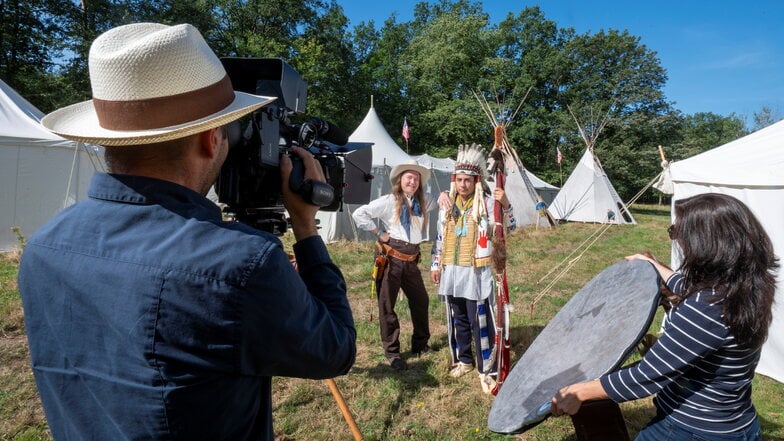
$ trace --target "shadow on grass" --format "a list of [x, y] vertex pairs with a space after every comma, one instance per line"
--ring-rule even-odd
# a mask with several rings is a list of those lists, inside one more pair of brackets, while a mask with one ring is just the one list
[[640, 214], [662, 216], [669, 216], [671, 213], [671, 209], [669, 205], [663, 205], [659, 206], [653, 205], [647, 205], [645, 206], [632, 206], [631, 210], [633, 214]]
[[407, 393], [419, 391], [423, 387], [435, 387], [440, 385], [438, 379], [428, 372], [431, 367], [436, 364], [436, 358], [428, 356], [404, 358], [408, 367], [405, 371], [399, 372], [392, 369], [388, 363], [380, 363], [371, 367], [354, 367], [351, 371], [351, 375], [361, 375], [371, 380], [394, 379], [399, 383], [402, 400], [409, 398]]
[[385, 419], [379, 425], [383, 427], [382, 434], [393, 428], [395, 416], [400, 414], [405, 406], [409, 406], [415, 396], [419, 394], [424, 386], [434, 388], [440, 386], [438, 379], [431, 374], [433, 365], [437, 365], [437, 359], [432, 354], [418, 357], [403, 357], [407, 364], [407, 370], [399, 372], [392, 370], [389, 364], [384, 362], [371, 367], [363, 368], [353, 367], [351, 373], [355, 375], [362, 376], [372, 381], [393, 380], [396, 384], [397, 393], [393, 401], [387, 401], [388, 409]]
[[510, 329], [510, 353], [513, 365], [519, 360], [527, 349], [544, 328], [544, 326], [536, 325], [527, 325], [523, 326], [515, 326]]

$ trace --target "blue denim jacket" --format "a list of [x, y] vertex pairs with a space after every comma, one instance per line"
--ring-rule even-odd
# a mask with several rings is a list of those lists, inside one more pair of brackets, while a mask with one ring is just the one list
[[278, 238], [236, 222], [223, 222], [218, 208], [206, 198], [182, 186], [155, 179], [118, 175], [97, 174], [92, 181], [88, 199], [64, 210], [33, 235], [24, 251], [18, 275], [34, 374], [51, 432], [56, 440], [272, 440], [271, 376], [286, 376], [319, 379], [345, 374], [354, 363], [356, 334], [343, 278], [317, 235], [294, 245], [300, 274], [296, 274]]

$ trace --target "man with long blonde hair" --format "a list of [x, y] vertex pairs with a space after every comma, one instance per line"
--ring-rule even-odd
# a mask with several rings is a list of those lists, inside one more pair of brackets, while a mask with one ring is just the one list
[[[436, 197], [424, 194], [423, 187], [430, 177], [430, 170], [412, 161], [394, 166], [389, 176], [393, 187], [391, 193], [380, 197], [359, 208], [352, 214], [358, 228], [373, 232], [378, 238], [376, 245], [376, 263], [382, 262], [378, 268], [376, 291], [378, 303], [381, 339], [387, 359], [394, 370], [401, 371], [407, 368], [405, 361], [401, 357], [399, 337], [400, 331], [399, 319], [394, 310], [398, 292], [401, 288], [408, 299], [413, 327], [411, 342], [412, 355], [417, 356], [432, 351], [427, 342], [430, 337], [428, 311], [429, 299], [418, 265], [421, 256], [420, 245], [424, 238], [428, 211], [436, 207]], [[377, 226], [374, 219], [379, 219], [382, 226]]]

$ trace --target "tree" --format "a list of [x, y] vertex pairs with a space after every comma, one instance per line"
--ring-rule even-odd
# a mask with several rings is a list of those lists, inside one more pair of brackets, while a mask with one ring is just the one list
[[[589, 131], [604, 114], [610, 118], [594, 148], [621, 197], [628, 200], [660, 171], [657, 145], [663, 145], [671, 161], [684, 158], [744, 135], [743, 121], [733, 114], [726, 118], [708, 113], [683, 116], [665, 98], [662, 89], [667, 77], [657, 55], [627, 31], [609, 30], [577, 35], [573, 28], [560, 28], [536, 6], [509, 15], [492, 27], [479, 0], [440, 0], [415, 4], [413, 20], [400, 24], [393, 13], [378, 30], [373, 22], [359, 24], [349, 33], [343, 9], [333, 0], [33, 0], [12, 2], [0, 0], [2, 11], [0, 26], [0, 76], [45, 111], [91, 97], [86, 57], [94, 37], [118, 25], [142, 21], [195, 24], [218, 56], [281, 57], [297, 70], [308, 83], [308, 116], [322, 116], [350, 132], [365, 114], [371, 94], [375, 97], [376, 109], [390, 134], [398, 137], [404, 116], [412, 128], [411, 153], [427, 152], [436, 156], [453, 155], [457, 144], [469, 142], [492, 143], [492, 130], [473, 94], [478, 92], [500, 109], [511, 111], [527, 98], [506, 135], [527, 167], [549, 181], [557, 181], [556, 147], [564, 154], [563, 168], [570, 169], [585, 147], [568, 109], [572, 108]], [[780, 119], [777, 111], [764, 107], [754, 115], [755, 130]]]
[[189, 23], [201, 31], [206, 31], [214, 28], [216, 24], [214, 12], [215, 6], [213, 0], [130, 0], [130, 4], [128, 4], [128, 10], [132, 11], [136, 21], [143, 22], [152, 22], [173, 25], [185, 23]]
[[[565, 49], [568, 69], [559, 98], [563, 104], [575, 109], [578, 119], [588, 124], [583, 128], [590, 130], [593, 123], [606, 116], [609, 120], [595, 146], [595, 152], [602, 162], [605, 171], [621, 197], [627, 201], [658, 174], [657, 165], [660, 161], [655, 160], [656, 146], [673, 136], [669, 132], [677, 115], [665, 98], [662, 89], [666, 79], [666, 74], [655, 53], [640, 43], [640, 39], [624, 31], [608, 30], [592, 35], [587, 34], [579, 35], [569, 42]], [[579, 145], [576, 126], [567, 124], [563, 118], [559, 129], [562, 137], [572, 145]], [[575, 160], [574, 153], [582, 154], [582, 149], [567, 150], [566, 155]]]
[[753, 120], [754, 124], [751, 128], [752, 131], [756, 131], [766, 127], [781, 120], [782, 116], [780, 110], [776, 109], [776, 110], [768, 106], [763, 106], [758, 112], [753, 113]]
[[494, 57], [485, 65], [480, 87], [484, 91], [496, 91], [506, 108], [514, 108], [528, 94], [524, 105], [508, 133], [511, 145], [515, 147], [526, 167], [539, 173], [545, 172], [555, 164], [555, 154], [560, 135], [552, 129], [557, 127], [558, 96], [565, 74], [564, 46], [573, 36], [573, 31], [559, 29], [554, 21], [547, 20], [539, 7], [529, 7], [516, 15], [510, 14], [494, 28], [491, 38], [495, 49]]
[[486, 14], [475, 14], [470, 3], [462, 2], [455, 3], [453, 8], [442, 11], [445, 1], [434, 6], [435, 14], [420, 14], [420, 21], [411, 25], [418, 31], [411, 40], [402, 57], [400, 67], [405, 77], [405, 94], [408, 99], [410, 120], [419, 133], [428, 135], [413, 139], [414, 151], [440, 153], [445, 150], [453, 153], [458, 144], [475, 141], [482, 128], [487, 126], [480, 109], [473, 96], [472, 90], [476, 89], [481, 73], [477, 66], [482, 66], [491, 53], [488, 41], [486, 28], [488, 19]]
[[685, 159], [739, 138], [747, 134], [743, 120], [734, 114], [726, 117], [709, 112], [701, 112], [683, 117], [681, 130], [682, 140], [673, 146], [673, 160]]
[[356, 64], [352, 49], [352, 42], [347, 30], [348, 21], [343, 13], [342, 8], [332, 2], [295, 41], [298, 55], [294, 61], [301, 74], [308, 80], [308, 114], [325, 117], [341, 127], [347, 127], [355, 120], [349, 115], [354, 115], [361, 110], [362, 97], [357, 95], [351, 76]]
[[356, 106], [352, 100], [350, 74], [354, 68], [350, 37], [347, 31], [347, 20], [340, 6], [333, 0], [210, 0], [214, 3], [215, 27], [206, 33], [215, 51], [222, 56], [265, 58], [281, 58], [294, 68], [308, 84], [307, 114], [326, 118], [340, 126], [351, 120], [345, 110]]
[[[356, 52], [357, 74], [354, 82], [356, 89], [362, 93], [363, 104], [361, 116], [364, 116], [372, 94], [378, 115], [388, 132], [394, 136], [400, 131], [403, 118], [411, 116], [407, 92], [406, 82], [403, 71], [400, 69], [401, 59], [410, 39], [409, 24], [396, 23], [396, 18], [393, 14], [384, 23], [381, 29], [377, 31], [373, 22], [355, 27], [354, 46]], [[414, 127], [415, 139], [417, 139], [418, 128]]]
[[58, 90], [57, 63], [67, 49], [66, 31], [61, 19], [74, 6], [68, 3], [54, 0], [0, 1], [0, 77], [33, 104], [45, 111], [59, 104], [57, 96], [63, 92]]

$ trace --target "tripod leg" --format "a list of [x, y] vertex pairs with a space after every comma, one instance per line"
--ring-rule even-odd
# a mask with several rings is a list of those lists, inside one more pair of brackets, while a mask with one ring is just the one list
[[362, 441], [363, 437], [347, 405], [334, 380], [335, 379], [327, 379], [325, 380], [339, 408], [351, 431], [355, 441]]

